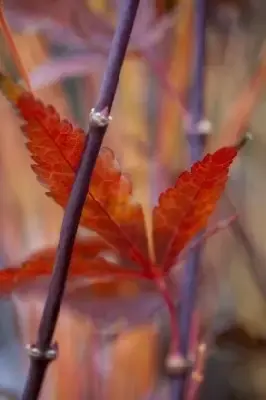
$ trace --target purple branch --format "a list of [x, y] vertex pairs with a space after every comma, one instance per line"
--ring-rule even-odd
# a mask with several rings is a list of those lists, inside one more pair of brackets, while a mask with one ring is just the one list
[[[76, 176], [66, 209], [62, 224], [58, 248], [51, 282], [49, 287], [48, 294], [39, 328], [36, 348], [39, 353], [38, 357], [34, 357], [31, 353], [31, 360], [29, 373], [23, 395], [21, 400], [36, 400], [39, 395], [48, 365], [50, 361], [46, 356], [50, 346], [59, 314], [65, 287], [74, 243], [83, 207], [88, 191], [93, 170], [107, 126], [101, 126], [98, 124], [91, 124], [88, 137], [82, 157], [79, 169]], [[107, 65], [95, 111], [98, 112], [110, 111], [113, 102], [119, 79], [120, 72], [127, 48], [133, 25], [139, 4], [139, 0], [125, 0], [121, 13], [120, 18], [112, 43]]]
[[[205, 139], [205, 134], [199, 132], [197, 128], [199, 122], [202, 120], [204, 111], [204, 70], [205, 48], [205, 0], [195, 0], [195, 48], [193, 80], [190, 96], [191, 127], [187, 133], [190, 147], [191, 164], [201, 158], [204, 149]], [[180, 352], [186, 359], [188, 356], [191, 327], [198, 283], [198, 279], [200, 263], [200, 257], [201, 251], [199, 247], [190, 252], [187, 263], [185, 267], [181, 288], [181, 301], [180, 316], [179, 320], [180, 324]], [[183, 400], [185, 395], [185, 389], [188, 376], [188, 372], [177, 378], [177, 380], [173, 385], [173, 399], [178, 400]]]

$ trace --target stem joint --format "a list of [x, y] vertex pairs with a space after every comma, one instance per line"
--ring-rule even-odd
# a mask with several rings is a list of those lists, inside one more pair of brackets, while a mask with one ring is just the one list
[[40, 349], [37, 345], [31, 344], [26, 345], [26, 349], [30, 358], [36, 360], [46, 361], [48, 362], [53, 361], [57, 358], [58, 354], [58, 347], [57, 343], [55, 343], [45, 350]]

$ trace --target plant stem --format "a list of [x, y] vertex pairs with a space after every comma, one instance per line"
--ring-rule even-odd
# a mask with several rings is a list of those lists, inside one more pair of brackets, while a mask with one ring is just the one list
[[[45, 352], [49, 349], [59, 314], [65, 287], [74, 243], [84, 203], [87, 195], [92, 174], [94, 167], [107, 127], [100, 126], [92, 124], [89, 130], [88, 138], [85, 147], [80, 164], [64, 215], [53, 273], [39, 328], [36, 346], [41, 352]], [[100, 112], [106, 111], [110, 112], [119, 80], [120, 71], [122, 66], [134, 22], [139, 4], [139, 0], [125, 0], [121, 12], [117, 28], [112, 42], [106, 70], [101, 87], [95, 111]], [[23, 393], [22, 400], [36, 400], [39, 395], [49, 361], [44, 357], [41, 359], [31, 358], [29, 373]]]
[[[264, 258], [259, 251], [256, 250], [254, 245], [250, 239], [246, 229], [245, 225], [243, 226], [237, 218], [231, 225], [231, 231], [237, 239], [239, 239], [245, 250], [248, 256], [249, 260], [247, 267], [251, 277], [254, 283], [257, 287], [263, 299], [266, 300], [266, 276], [264, 271], [264, 267], [265, 263]], [[225, 200], [231, 208], [235, 209], [228, 195], [225, 195]]]
[[[205, 143], [205, 134], [200, 133], [197, 128], [198, 123], [202, 120], [204, 109], [204, 70], [205, 48], [205, 0], [195, 0], [195, 18], [194, 65], [193, 81], [190, 96], [191, 126], [187, 134], [190, 147], [191, 163], [197, 161], [202, 155]], [[180, 354], [186, 358], [188, 357], [190, 338], [195, 301], [197, 289], [201, 251], [200, 246], [191, 251], [188, 257], [188, 261], [185, 267], [181, 287], [181, 302], [179, 324], [180, 322]], [[173, 385], [173, 400], [183, 400], [185, 396], [185, 392], [188, 373], [179, 377]]]

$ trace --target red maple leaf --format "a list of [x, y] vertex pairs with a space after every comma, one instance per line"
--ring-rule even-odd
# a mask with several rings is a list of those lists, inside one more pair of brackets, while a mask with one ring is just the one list
[[[74, 128], [68, 120], [61, 120], [56, 110], [51, 106], [44, 106], [42, 102], [37, 100], [20, 86], [15, 84], [10, 78], [0, 75], [0, 86], [7, 97], [14, 105], [26, 123], [21, 127], [28, 140], [27, 146], [34, 162], [32, 167], [38, 178], [48, 189], [47, 195], [52, 197], [60, 206], [65, 207], [73, 184], [86, 138], [85, 132], [78, 128]], [[107, 148], [102, 148], [95, 167], [91, 182], [90, 188], [81, 218], [81, 224], [96, 232], [122, 253], [135, 261], [139, 262], [140, 256], [137, 247], [142, 251], [143, 255], [147, 255], [147, 243], [144, 226], [144, 218], [141, 206], [133, 201], [131, 180], [122, 173], [112, 151]]]
[[[107, 277], [129, 279], [149, 279], [153, 281], [164, 297], [168, 305], [171, 316], [173, 331], [175, 327], [175, 308], [165, 282], [165, 277], [176, 261], [177, 256], [190, 240], [206, 226], [209, 217], [212, 213], [227, 181], [229, 168], [237, 153], [237, 147], [224, 147], [212, 154], [206, 155], [203, 159], [192, 166], [191, 170], [182, 173], [174, 186], [160, 195], [159, 204], [153, 209], [153, 235], [156, 259], [154, 262], [149, 258], [143, 211], [140, 205], [133, 200], [131, 181], [122, 173], [112, 151], [107, 148], [102, 148], [95, 166], [90, 187], [81, 218], [81, 224], [99, 234], [104, 240], [96, 250], [94, 243], [87, 241], [81, 250], [79, 243], [75, 249], [70, 268], [70, 276]], [[63, 207], [66, 206], [85, 142], [85, 133], [80, 129], [75, 128], [66, 120], [61, 120], [53, 106], [46, 106], [6, 76], [0, 73], [0, 87], [7, 98], [16, 108], [25, 122], [22, 129], [28, 141], [27, 145], [34, 163], [32, 167], [38, 178], [48, 189], [47, 194]], [[51, 274], [55, 254], [54, 250], [35, 255], [20, 268], [15, 270], [8, 269], [0, 272], [0, 282], [7, 287], [28, 280], [32, 277]], [[97, 255], [106, 241], [121, 257], [121, 264], [112, 263]], [[130, 263], [134, 265], [129, 269], [124, 266]]]
[[[86, 279], [100, 278], [100, 281], [119, 279], [127, 280], [134, 279], [141, 277], [135, 269], [123, 268], [115, 262], [109, 261], [104, 257], [104, 252], [110, 251], [110, 246], [100, 238], [92, 238], [75, 242], [69, 272], [69, 278], [77, 278], [81, 277]], [[51, 276], [56, 254], [56, 248], [49, 248], [33, 254], [33, 255], [19, 266], [10, 267], [0, 271], [0, 294], [7, 293], [13, 290], [18, 286], [31, 280], [40, 277]]]
[[160, 195], [159, 204], [153, 211], [153, 229], [154, 245], [158, 263], [163, 263], [163, 267], [166, 272], [169, 270], [175, 261], [176, 257], [189, 241], [202, 229], [207, 225], [207, 220], [212, 213], [218, 201], [227, 181], [229, 168], [237, 153], [236, 147], [226, 147], [217, 151], [213, 154], [209, 154], [204, 157], [202, 161], [196, 162], [192, 167], [190, 172], [187, 171], [182, 173], [177, 180], [175, 186], [168, 189]]

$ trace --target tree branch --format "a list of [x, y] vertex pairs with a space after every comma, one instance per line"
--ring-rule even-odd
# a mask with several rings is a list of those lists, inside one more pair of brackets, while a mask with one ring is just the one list
[[[87, 195], [92, 174], [97, 157], [107, 128], [107, 124], [96, 122], [94, 117], [89, 127], [88, 137], [82, 157], [79, 169], [76, 176], [63, 219], [53, 274], [39, 328], [37, 342], [35, 348], [35, 357], [33, 351], [29, 352], [31, 359], [30, 368], [23, 395], [21, 400], [36, 400], [40, 392], [48, 365], [51, 360], [47, 357], [57, 321], [64, 292], [74, 243], [84, 203]], [[119, 77], [138, 7], [140, 0], [125, 0], [122, 8], [118, 25], [112, 42], [106, 70], [101, 87], [99, 96], [93, 116], [95, 117], [96, 112], [101, 113], [102, 117], [107, 118], [112, 106], [118, 83]]]

